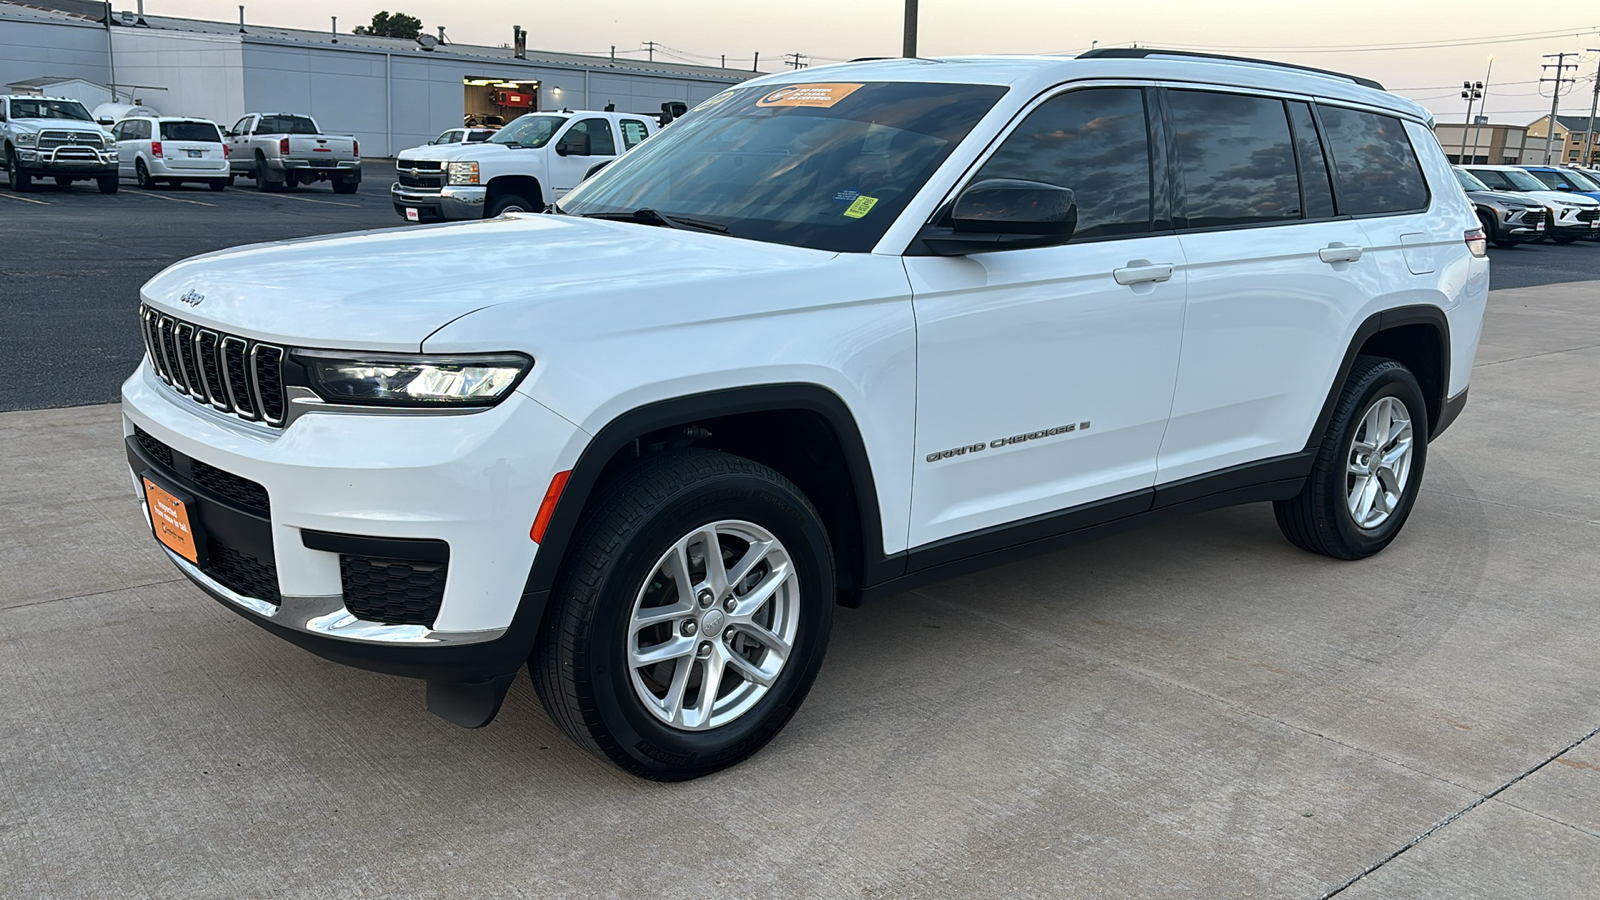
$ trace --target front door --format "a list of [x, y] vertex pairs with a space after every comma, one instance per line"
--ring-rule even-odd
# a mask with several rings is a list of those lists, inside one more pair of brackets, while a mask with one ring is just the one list
[[[1112, 517], [1147, 506], [1174, 391], [1184, 317], [1186, 271], [1181, 246], [1166, 224], [1167, 193], [1151, 172], [1162, 172], [1160, 147], [1149, 139], [1148, 92], [1136, 87], [1094, 87], [1063, 92], [1035, 107], [968, 182], [1006, 177], [1051, 183], [1074, 190], [1079, 216], [1073, 239], [1063, 246], [971, 254], [965, 257], [907, 256], [918, 334], [918, 393], [910, 547], [1115, 498], [1114, 502], [1084, 512]], [[1064, 519], [1046, 517], [1028, 526], [1047, 533]]]
[[617, 144], [611, 122], [605, 118], [591, 117], [574, 121], [554, 142], [555, 151], [550, 160], [550, 176], [556, 200], [579, 184], [594, 165], [614, 159], [617, 154]]

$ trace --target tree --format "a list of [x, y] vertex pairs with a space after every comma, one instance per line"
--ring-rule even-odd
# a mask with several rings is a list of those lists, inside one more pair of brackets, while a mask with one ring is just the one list
[[410, 39], [416, 39], [422, 32], [423, 24], [419, 18], [398, 12], [392, 14], [386, 11], [381, 11], [373, 15], [370, 26], [358, 26], [353, 29], [354, 34]]

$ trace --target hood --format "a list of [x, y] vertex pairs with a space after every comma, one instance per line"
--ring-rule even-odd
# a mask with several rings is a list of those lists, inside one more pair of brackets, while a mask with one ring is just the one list
[[1600, 206], [1600, 202], [1584, 194], [1555, 191], [1519, 191], [1518, 196], [1545, 204], [1554, 203], [1558, 204], [1565, 203], [1572, 206], [1587, 207]]
[[401, 228], [248, 246], [195, 257], [165, 269], [140, 289], [143, 301], [183, 319], [229, 333], [295, 346], [416, 352], [430, 334], [464, 314], [511, 302], [563, 305], [590, 316], [609, 294], [634, 297], [659, 287], [754, 271], [775, 274], [828, 261], [837, 254], [691, 231], [559, 215], [524, 214], [477, 222]]
[[1468, 197], [1476, 202], [1513, 208], [1543, 208], [1543, 204], [1532, 197], [1507, 192], [1487, 191], [1478, 191], [1474, 190], [1467, 192]]
[[52, 130], [69, 130], [109, 137], [109, 133], [99, 125], [93, 122], [74, 119], [40, 118], [16, 118], [11, 120], [12, 126], [21, 126], [33, 131]]
[[520, 150], [514, 150], [506, 145], [486, 142], [427, 145], [403, 151], [399, 156], [401, 160], [447, 160], [476, 159], [500, 153], [525, 152]]

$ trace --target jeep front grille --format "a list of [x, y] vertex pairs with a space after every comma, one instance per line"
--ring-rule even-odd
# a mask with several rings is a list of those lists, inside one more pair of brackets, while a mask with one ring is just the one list
[[180, 320], [143, 305], [140, 312], [141, 329], [151, 366], [163, 381], [192, 400], [245, 419], [281, 427], [287, 410], [281, 371], [286, 352], [282, 347], [219, 332]]

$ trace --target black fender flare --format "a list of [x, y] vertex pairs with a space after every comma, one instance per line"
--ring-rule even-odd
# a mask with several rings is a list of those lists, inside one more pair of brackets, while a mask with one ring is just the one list
[[870, 461], [853, 414], [840, 395], [821, 385], [806, 383], [781, 383], [723, 389], [649, 403], [616, 416], [595, 434], [575, 464], [555, 508], [529, 574], [527, 590], [530, 594], [551, 591], [582, 515], [610, 460], [636, 437], [670, 427], [744, 413], [801, 410], [818, 414], [830, 425], [842, 451], [857, 500], [862, 546], [862, 581], [869, 585], [903, 574], [904, 556], [884, 557], [881, 512]]
[[1419, 324], [1433, 327], [1439, 335], [1441, 348], [1440, 396], [1428, 399], [1430, 403], [1430, 441], [1450, 422], [1443, 416], [1447, 404], [1450, 379], [1451, 351], [1449, 321], [1443, 309], [1429, 305], [1412, 305], [1383, 310], [1373, 314], [1363, 321], [1354, 332], [1305, 447], [1305, 451], [1314, 453], [1319, 449], [1339, 396], [1362, 346], [1376, 334], [1402, 326]]

